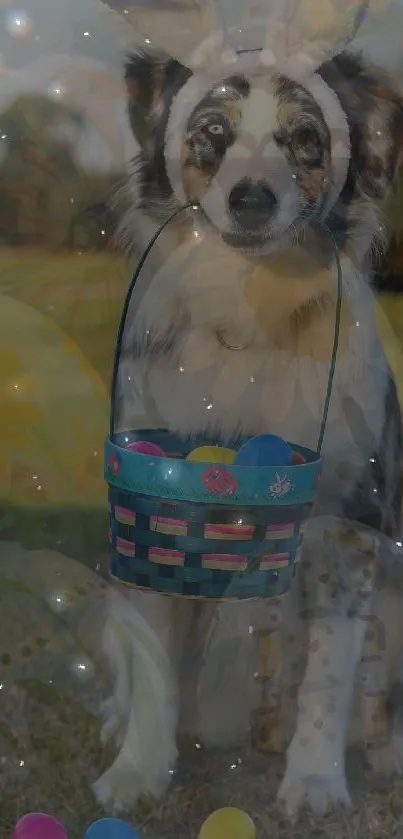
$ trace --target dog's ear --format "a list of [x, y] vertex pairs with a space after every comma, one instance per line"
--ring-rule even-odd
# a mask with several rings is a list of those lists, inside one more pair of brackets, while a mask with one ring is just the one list
[[153, 127], [153, 121], [163, 121], [165, 112], [169, 112], [170, 105], [174, 97], [191, 75], [191, 71], [175, 59], [164, 53], [150, 48], [130, 53], [127, 57], [125, 68], [125, 79], [128, 96], [128, 105], [130, 122], [134, 134], [143, 148]]
[[358, 154], [358, 185], [363, 194], [370, 198], [383, 200], [387, 195], [393, 183], [401, 162], [403, 145], [403, 99], [385, 83], [373, 82], [368, 85], [366, 92], [370, 106], [362, 130], [361, 149]]
[[348, 120], [351, 143], [351, 163], [348, 177], [350, 189], [356, 191], [371, 199], [382, 199], [386, 196], [398, 167], [403, 146], [403, 100], [392, 88], [388, 80], [376, 71], [369, 70], [361, 56], [344, 52], [322, 67], [321, 72], [325, 80], [337, 95]]

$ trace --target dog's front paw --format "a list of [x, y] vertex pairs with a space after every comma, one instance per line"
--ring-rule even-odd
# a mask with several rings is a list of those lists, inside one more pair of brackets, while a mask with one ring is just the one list
[[317, 815], [323, 816], [327, 810], [339, 805], [351, 806], [351, 802], [346, 783], [344, 773], [321, 776], [294, 772], [288, 768], [278, 793], [278, 798], [284, 807], [289, 818], [295, 819], [298, 815], [301, 808], [306, 805]]
[[111, 768], [101, 776], [93, 785], [93, 792], [98, 803], [103, 807], [106, 812], [110, 812], [118, 815], [126, 812], [133, 808], [141, 793], [135, 780], [132, 775], [129, 777], [122, 772], [111, 771]]
[[93, 792], [98, 803], [108, 812], [116, 814], [122, 814], [134, 808], [140, 797], [149, 796], [158, 799], [162, 797], [168, 788], [170, 781], [169, 773], [165, 776], [160, 775], [148, 780], [143, 776], [127, 766], [118, 766], [114, 764], [93, 784]]

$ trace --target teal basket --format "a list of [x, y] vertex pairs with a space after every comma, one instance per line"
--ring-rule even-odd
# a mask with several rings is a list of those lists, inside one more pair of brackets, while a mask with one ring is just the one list
[[[118, 333], [112, 382], [110, 432], [105, 444], [105, 478], [109, 488], [111, 575], [127, 585], [144, 590], [191, 598], [219, 600], [237, 600], [277, 597], [289, 589], [300, 556], [304, 527], [316, 499], [322, 468], [321, 451], [330, 401], [337, 354], [342, 293], [341, 270], [338, 258], [338, 289], [333, 352], [317, 451], [291, 444], [294, 462], [288, 467], [245, 467], [191, 462], [186, 460], [187, 453], [199, 446], [223, 445], [237, 450], [246, 440], [184, 439], [166, 429], [138, 429], [122, 433], [115, 433], [115, 407], [120, 355], [124, 330], [131, 297], [144, 262], [166, 222], [153, 239], [139, 263], [127, 293]], [[146, 440], [159, 446], [168, 456], [156, 457], [127, 450], [127, 445], [137, 440]]]

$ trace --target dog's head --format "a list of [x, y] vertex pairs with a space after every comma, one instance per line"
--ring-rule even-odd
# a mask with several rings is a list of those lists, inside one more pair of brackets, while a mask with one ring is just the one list
[[[257, 67], [255, 71], [222, 78], [201, 97], [186, 120], [179, 151], [181, 186], [186, 200], [202, 203], [213, 182], [225, 167], [225, 187], [210, 200], [221, 202], [221, 225], [217, 225], [225, 242], [235, 248], [257, 251], [268, 244], [274, 249], [296, 232], [295, 220], [320, 215], [326, 206], [332, 179], [332, 144], [334, 140], [325, 112], [310, 89], [267, 68]], [[360, 58], [343, 54], [320, 67], [319, 73], [338, 101], [345, 116], [350, 142], [350, 160], [346, 180], [329, 213], [327, 221], [341, 244], [348, 238], [353, 238], [367, 211], [378, 200], [383, 198], [393, 178], [403, 137], [403, 109], [400, 99], [378, 75], [367, 72]], [[143, 52], [130, 57], [125, 69], [131, 108], [147, 126], [147, 138], [136, 166], [136, 197], [145, 211], [159, 218], [166, 216], [177, 204], [167, 169], [167, 135], [171, 113], [179, 93], [191, 76], [191, 71], [176, 61], [160, 54]], [[246, 175], [240, 163], [249, 151], [252, 164]], [[252, 152], [258, 146], [257, 164]], [[369, 230], [370, 241], [376, 230]]]

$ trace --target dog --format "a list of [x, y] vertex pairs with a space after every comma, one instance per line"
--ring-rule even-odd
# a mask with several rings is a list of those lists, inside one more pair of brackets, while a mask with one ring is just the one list
[[[145, 403], [153, 421], [185, 436], [201, 433], [222, 439], [267, 433], [316, 449], [328, 378], [336, 318], [336, 246], [341, 259], [343, 287], [338, 355], [323, 447], [324, 467], [315, 514], [305, 530], [302, 558], [283, 620], [284, 651], [306, 632], [306, 659], [298, 694], [294, 732], [287, 750], [285, 774], [278, 793], [292, 817], [306, 804], [318, 812], [350, 800], [345, 777], [345, 749], [350, 736], [355, 691], [369, 616], [374, 615], [385, 625], [386, 645], [370, 683], [392, 715], [388, 697], [398, 695], [401, 675], [401, 578], [387, 563], [400, 538], [402, 436], [400, 411], [395, 385], [376, 332], [371, 268], [384, 246], [385, 233], [379, 208], [397, 169], [403, 126], [403, 105], [382, 73], [368, 67], [362, 56], [345, 51], [322, 65], [318, 72], [345, 112], [351, 146], [347, 177], [331, 207], [326, 212], [332, 139], [323, 110], [308, 88], [263, 66], [248, 74], [229, 74], [201, 97], [186, 123], [180, 154], [181, 185], [190, 208], [182, 212], [166, 169], [170, 115], [191, 71], [169, 56], [150, 50], [132, 54], [125, 65], [130, 108], [135, 107], [141, 79], [141, 105], [147, 124], [147, 139], [130, 172], [125, 194], [128, 207], [122, 222], [122, 241], [143, 249], [160, 225], [178, 210], [145, 263], [142, 295], [130, 306], [120, 374], [119, 428], [140, 427]], [[116, 588], [111, 593], [104, 642], [115, 676], [114, 696], [105, 705], [104, 738], [115, 736], [121, 748], [114, 763], [94, 786], [98, 800], [119, 810], [132, 807], [143, 792], [158, 796], [165, 792], [177, 758], [177, 732], [195, 733], [194, 710], [199, 708], [198, 732], [207, 745], [232, 746], [248, 737], [251, 713], [257, 701], [253, 631], [279, 618], [272, 603], [201, 603]], [[271, 149], [266, 166], [250, 177], [238, 176], [240, 135], [264, 134]], [[381, 749], [367, 752], [374, 770], [396, 772], [403, 766], [403, 742], [396, 713], [391, 720], [391, 736]], [[203, 198], [229, 157], [235, 162], [222, 198], [222, 229], [203, 211]], [[360, 532], [380, 547], [376, 575], [372, 577], [359, 546]], [[183, 689], [180, 676], [194, 658], [195, 671]], [[292, 173], [292, 186], [282, 189], [284, 170]], [[342, 546], [352, 527], [357, 532], [348, 549]], [[184, 639], [189, 639], [190, 658], [184, 660]], [[321, 214], [327, 233], [314, 222]]]

